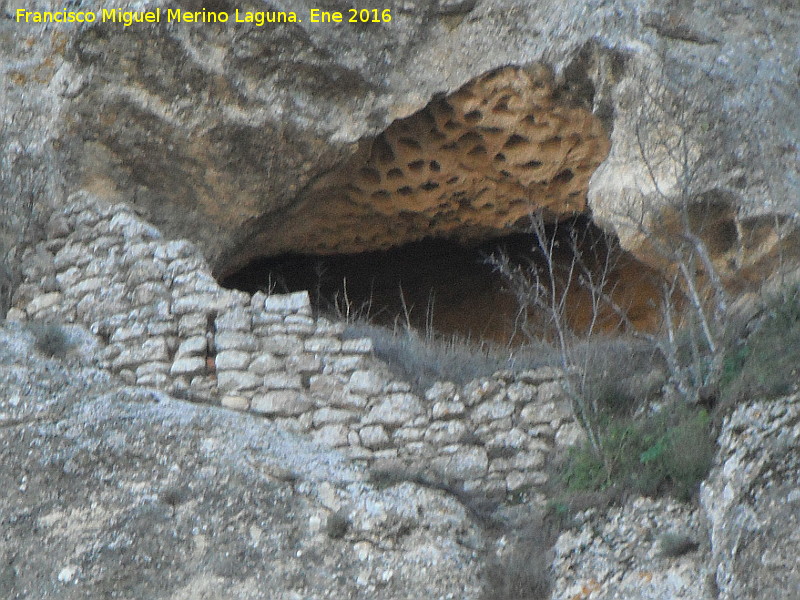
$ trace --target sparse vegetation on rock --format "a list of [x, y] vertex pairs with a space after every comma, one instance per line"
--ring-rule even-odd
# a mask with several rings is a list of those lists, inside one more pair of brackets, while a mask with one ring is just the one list
[[33, 321], [28, 323], [28, 328], [34, 336], [36, 349], [48, 357], [59, 358], [64, 358], [73, 345], [72, 340], [61, 324], [48, 321]]
[[550, 541], [543, 532], [537, 532], [537, 535], [520, 536], [502, 558], [493, 561], [486, 567], [485, 582], [481, 600], [546, 600], [551, 597], [552, 585]]

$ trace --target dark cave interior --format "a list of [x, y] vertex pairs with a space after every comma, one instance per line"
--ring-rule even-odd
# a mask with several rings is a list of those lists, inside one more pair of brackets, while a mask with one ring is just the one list
[[[506, 344], [523, 342], [519, 328], [519, 307], [502, 276], [487, 263], [487, 257], [503, 250], [515, 265], [544, 265], [534, 248], [537, 240], [532, 233], [515, 233], [468, 247], [447, 239], [427, 239], [382, 251], [325, 255], [288, 254], [258, 259], [223, 279], [223, 286], [253, 293], [259, 290], [280, 293], [308, 290], [317, 314], [367, 319], [371, 322], [388, 326], [412, 324], [416, 329]], [[570, 240], [577, 232], [585, 254], [590, 246], [593, 254], [606, 255], [615, 242], [586, 217], [580, 216], [546, 228], [547, 236], [555, 235], [557, 242], [553, 257], [562, 272], [566, 272], [573, 259]], [[650, 269], [624, 253], [617, 256], [613, 287], [619, 292], [629, 291], [624, 298], [634, 320], [642, 320], [641, 307], [634, 307], [652, 295], [651, 286], [635, 285]], [[580, 328], [585, 321], [586, 303], [579, 289], [574, 291], [567, 318], [570, 323]]]

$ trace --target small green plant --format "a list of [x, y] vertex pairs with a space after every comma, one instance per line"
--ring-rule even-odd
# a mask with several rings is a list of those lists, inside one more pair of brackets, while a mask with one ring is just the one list
[[35, 344], [36, 349], [47, 356], [57, 358], [64, 358], [74, 344], [61, 325], [53, 322], [44, 322], [36, 321], [28, 324], [28, 328], [34, 336]]
[[546, 508], [546, 513], [554, 515], [560, 518], [568, 517], [570, 509], [568, 505], [564, 502], [560, 500], [548, 500]]
[[700, 482], [707, 476], [712, 463], [716, 447], [711, 431], [709, 414], [703, 409], [693, 414], [687, 411], [677, 424], [668, 428], [665, 439], [665, 450], [659, 460], [671, 486], [671, 493], [680, 500], [688, 501], [695, 493]]
[[599, 428], [602, 452], [598, 453], [589, 445], [573, 448], [569, 455], [563, 477], [566, 489], [570, 492], [605, 490], [613, 486], [646, 495], [667, 491], [681, 500], [688, 500], [709, 470], [713, 458], [714, 444], [710, 428], [710, 418], [704, 410], [696, 411], [681, 407], [670, 414], [664, 409], [658, 413], [636, 418], [605, 416]]
[[610, 479], [602, 459], [586, 445], [570, 448], [566, 472], [562, 477], [568, 491], [573, 492], [578, 491], [602, 489], [610, 484]]
[[351, 523], [346, 510], [342, 509], [331, 513], [328, 517], [326, 525], [326, 533], [329, 538], [334, 539], [342, 539], [351, 525]]
[[659, 538], [660, 552], [662, 556], [673, 558], [678, 557], [698, 549], [699, 545], [693, 538], [686, 534], [673, 532], [667, 532]]
[[720, 383], [723, 401], [726, 406], [751, 396], [776, 397], [789, 393], [797, 383], [800, 360], [800, 288], [794, 287], [786, 290], [766, 302], [763, 312], [754, 331], [738, 345], [731, 348], [725, 356], [723, 373]]
[[741, 373], [746, 362], [751, 352], [750, 348], [747, 345], [743, 344], [739, 346], [729, 349], [723, 361], [723, 367], [720, 379], [720, 387], [726, 389], [734, 382]]

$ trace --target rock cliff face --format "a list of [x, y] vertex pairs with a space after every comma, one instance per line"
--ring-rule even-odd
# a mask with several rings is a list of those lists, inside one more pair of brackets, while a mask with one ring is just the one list
[[715, 568], [714, 579], [719, 589], [719, 600], [764, 597], [789, 600], [797, 597], [800, 586], [800, 556], [793, 550], [800, 541], [798, 518], [800, 503], [800, 457], [796, 444], [800, 436], [800, 397], [794, 396], [775, 402], [752, 402], [737, 409], [727, 422], [719, 440], [718, 466], [703, 485], [700, 505], [705, 513]]
[[[254, 257], [297, 251], [326, 253], [375, 250], [426, 237], [444, 237], [470, 243], [510, 231], [532, 209], [545, 207], [552, 219], [586, 210], [642, 262], [662, 268], [660, 257], [638, 225], [654, 230], [670, 217], [670, 204], [700, 198], [726, 208], [722, 217], [704, 226], [715, 264], [730, 287], [741, 288], [793, 256], [795, 227], [780, 215], [793, 215], [799, 177], [796, 75], [798, 9], [792, 2], [744, 3], [725, 8], [713, 2], [546, 2], [524, 7], [510, 1], [388, 3], [391, 20], [378, 23], [312, 23], [307, 2], [296, 2], [297, 23], [173, 23], [124, 25], [118, 21], [76, 26], [15, 23], [16, 2], [4, 2], [5, 104], [6, 161], [12, 166], [2, 185], [14, 197], [26, 189], [59, 190], [84, 187], [112, 202], [130, 198], [168, 235], [190, 239], [201, 248], [217, 276], [230, 274]], [[235, 6], [222, 0], [205, 12], [274, 10], [255, 1]], [[23, 182], [27, 164], [45, 162], [35, 181]], [[169, 7], [194, 11], [197, 3], [185, 0]], [[139, 3], [122, 3], [119, 9], [144, 10]], [[146, 9], [168, 8], [157, 0]], [[91, 2], [80, 9], [101, 10]]]
[[[787, 204], [798, 184], [796, 37], [798, 10], [792, 2], [742, 3], [724, 8], [713, 2], [543, 2], [530, 7], [500, 0], [482, 3], [389, 3], [390, 23], [312, 23], [306, 1], [292, 6], [301, 22], [265, 25], [196, 23], [124, 26], [117, 21], [70, 28], [4, 22], [5, 47], [22, 48], [7, 69], [6, 93], [12, 101], [20, 89], [37, 90], [33, 108], [51, 115], [52, 126], [43, 132], [69, 160], [69, 180], [110, 196], [134, 197], [159, 227], [200, 244], [216, 273], [229, 272], [252, 256], [305, 248], [324, 252], [374, 249], [429, 235], [456, 235], [462, 239], [480, 238], [513, 224], [526, 210], [520, 200], [549, 208], [556, 215], [584, 209], [584, 197], [604, 227], [618, 230], [625, 244], [646, 260], [647, 250], [624, 222], [632, 207], [656, 213], [681, 194], [674, 155], [642, 160], [641, 141], [687, 139], [703, 164], [703, 187], [691, 193], [724, 196], [732, 205], [731, 225], [740, 215], [792, 210]], [[217, 2], [213, 10], [265, 10], [266, 4]], [[762, 230], [749, 245], [763, 256], [769, 236]], [[610, 138], [612, 151], [589, 187], [591, 172], [606, 156]], [[668, 122], [676, 105], [682, 109], [685, 122]], [[176, 8], [192, 10], [195, 3], [178, 1]], [[17, 4], [6, 2], [5, 13], [11, 17]]]
[[[513, 534], [481, 529], [475, 511], [457, 493], [411, 481], [378, 490], [355, 460], [401, 459], [431, 465], [476, 489], [513, 493], [537, 484], [547, 451], [577, 436], [552, 374], [530, 373], [517, 382], [502, 374], [461, 387], [441, 382], [421, 398], [382, 373], [364, 340], [343, 340], [339, 324], [313, 318], [304, 294], [270, 297], [220, 289], [212, 276], [230, 273], [254, 256], [296, 250], [330, 252], [374, 249], [433, 234], [469, 243], [515, 227], [527, 204], [545, 208], [553, 220], [585, 208], [643, 262], [661, 267], [654, 245], [675, 234], [674, 202], [701, 197], [712, 210], [688, 212], [728, 284], [740, 291], [797, 254], [798, 123], [798, 6], [790, 0], [761, 3], [598, 1], [390, 2], [391, 22], [357, 25], [312, 24], [304, 0], [293, 5], [302, 22], [279, 24], [63, 25], [14, 22], [19, 0], [0, 0], [0, 302], [14, 301], [8, 321], [58, 317], [83, 344], [61, 361], [41, 357], [24, 325], [7, 322], [0, 327], [0, 563], [0, 597], [109, 597], [122, 592], [150, 598], [468, 598], [480, 597], [479, 569], [487, 554], [504, 553]], [[590, 511], [556, 542], [552, 568], [555, 598], [763, 598], [795, 598], [797, 588], [798, 399], [796, 395], [771, 402], [746, 402], [723, 424], [719, 455], [696, 508], [633, 498], [624, 508]], [[665, 529], [691, 533], [686, 556], [664, 557], [655, 544]], [[217, 1], [213, 10], [265, 10], [266, 3]], [[179, 0], [179, 9], [200, 9], [194, 0]], [[117, 5], [144, 11], [142, 2]], [[40, 10], [62, 8], [44, 0]], [[90, 0], [80, 10], [101, 10]]]

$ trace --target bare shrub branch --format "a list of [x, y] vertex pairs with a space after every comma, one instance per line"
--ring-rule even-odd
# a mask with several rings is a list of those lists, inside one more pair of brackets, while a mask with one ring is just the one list
[[[735, 214], [735, 207], [725, 204], [714, 179], [714, 159], [710, 152], [718, 133], [710, 103], [694, 96], [694, 91], [673, 85], [665, 73], [644, 72], [639, 75], [641, 95], [634, 121], [633, 148], [645, 173], [638, 198], [617, 202], [613, 219], [638, 241], [650, 264], [661, 273], [660, 323], [656, 331], [638, 331], [616, 289], [614, 273], [620, 254], [608, 236], [602, 249], [599, 243], [580, 239], [576, 230], [570, 230], [566, 248], [558, 246], [565, 238], [547, 230], [542, 213], [531, 215], [529, 231], [535, 236], [534, 249], [537, 259], [521, 266], [502, 254], [491, 257], [488, 262], [501, 275], [519, 303], [520, 328], [530, 340], [548, 339], [558, 348], [562, 368], [570, 375], [564, 384], [575, 414], [598, 457], [604, 456], [598, 388], [609, 374], [603, 367], [609, 358], [602, 355], [602, 342], [606, 334], [628, 334], [651, 345], [667, 372], [667, 388], [683, 401], [697, 402], [704, 388], [719, 381], [728, 337], [731, 303], [708, 240], [717, 223], [710, 219], [717, 209]], [[569, 316], [581, 302], [587, 316], [580, 323]]]

